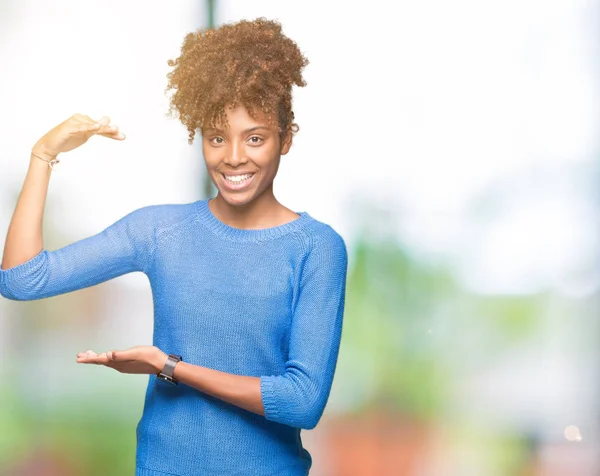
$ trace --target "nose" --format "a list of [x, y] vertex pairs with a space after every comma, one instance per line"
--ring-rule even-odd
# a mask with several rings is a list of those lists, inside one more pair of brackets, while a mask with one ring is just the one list
[[244, 146], [237, 141], [233, 141], [231, 146], [227, 150], [225, 155], [224, 162], [233, 167], [237, 167], [239, 164], [247, 163], [248, 159], [246, 155]]

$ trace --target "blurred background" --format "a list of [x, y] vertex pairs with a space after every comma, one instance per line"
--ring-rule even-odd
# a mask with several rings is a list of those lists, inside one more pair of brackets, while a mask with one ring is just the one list
[[[571, 0], [302, 2], [202, 0], [102, 2], [0, 0], [0, 149], [0, 241], [2, 247], [27, 168], [31, 147], [44, 133], [76, 112], [99, 118], [106, 114], [128, 137], [123, 143], [94, 137], [83, 147], [62, 156], [51, 177], [44, 223], [44, 248], [53, 250], [98, 232], [136, 208], [151, 204], [191, 202], [209, 196], [199, 137], [190, 147], [184, 125], [167, 116], [166, 60], [177, 57], [184, 35], [201, 27], [262, 16], [279, 20], [310, 61], [304, 73], [308, 86], [294, 90], [294, 109], [300, 129], [290, 153], [283, 157], [274, 189], [281, 203], [330, 224], [345, 238], [350, 256], [345, 321], [337, 370], [327, 410], [316, 429], [302, 432], [304, 444], [314, 457], [310, 476], [600, 476], [600, 330], [598, 325], [600, 289], [599, 0]], [[135, 427], [141, 415], [147, 376], [122, 374], [101, 366], [76, 365], [76, 352], [152, 344], [152, 295], [146, 275], [132, 273], [87, 289], [38, 301], [14, 302], [0, 297], [0, 475], [132, 475], [135, 461]]]

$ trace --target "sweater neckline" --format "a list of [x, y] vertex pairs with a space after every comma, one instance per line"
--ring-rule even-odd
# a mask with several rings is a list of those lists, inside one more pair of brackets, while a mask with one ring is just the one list
[[263, 241], [273, 239], [287, 234], [300, 229], [308, 222], [314, 219], [306, 212], [304, 211], [294, 211], [299, 217], [289, 222], [272, 227], [257, 229], [248, 229], [236, 228], [226, 224], [220, 220], [213, 214], [208, 205], [209, 198], [196, 201], [196, 213], [202, 223], [215, 234], [224, 238], [235, 241]]

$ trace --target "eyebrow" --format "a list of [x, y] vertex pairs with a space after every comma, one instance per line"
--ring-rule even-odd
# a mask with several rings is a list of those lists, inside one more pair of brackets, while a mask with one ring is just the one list
[[[258, 126], [252, 127], [245, 130], [241, 132], [244, 134], [260, 129], [263, 129], [270, 130], [269, 128], [265, 126], [260, 125]], [[225, 132], [221, 129], [215, 128], [207, 128], [206, 131], [207, 133], [218, 132]]]

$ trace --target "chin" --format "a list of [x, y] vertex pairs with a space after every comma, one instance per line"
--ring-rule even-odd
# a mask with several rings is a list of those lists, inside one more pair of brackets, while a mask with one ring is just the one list
[[229, 191], [225, 190], [219, 190], [219, 194], [223, 200], [227, 203], [232, 206], [243, 206], [253, 201], [257, 197], [252, 193], [233, 193]]

